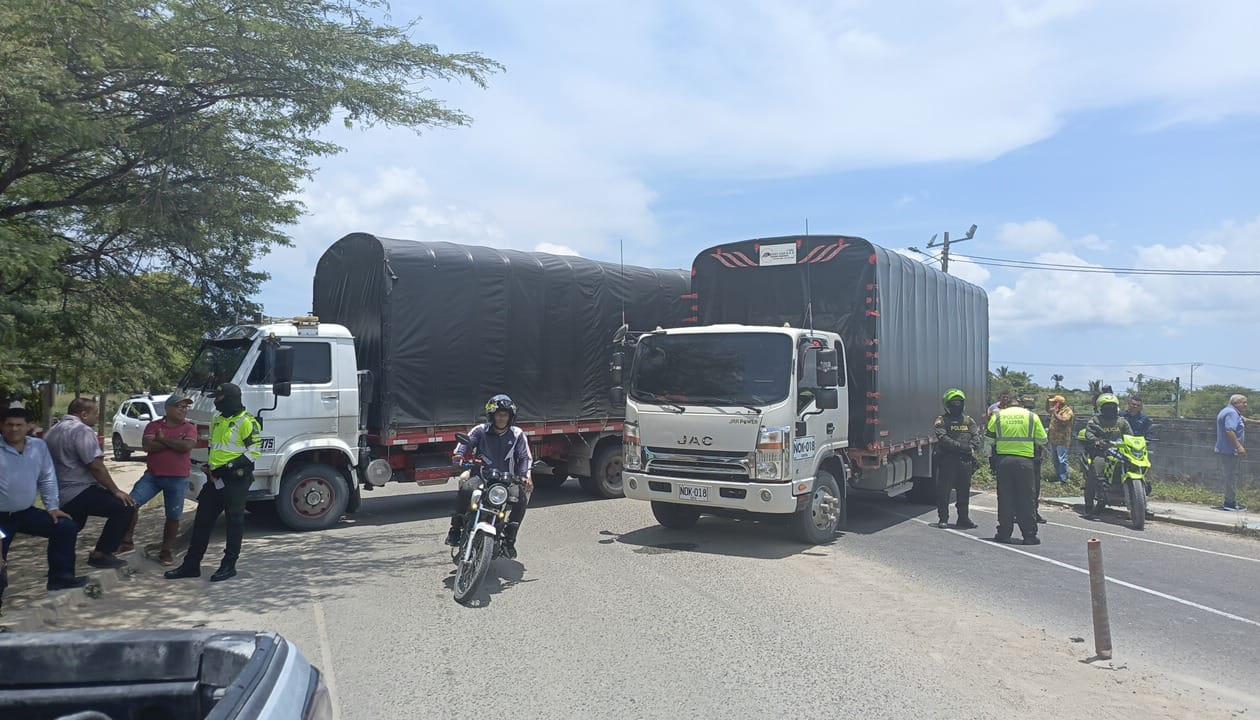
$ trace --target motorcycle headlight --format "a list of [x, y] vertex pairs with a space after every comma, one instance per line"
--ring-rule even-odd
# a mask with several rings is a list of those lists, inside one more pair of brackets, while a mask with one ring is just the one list
[[496, 506], [504, 504], [507, 500], [509, 492], [506, 486], [502, 485], [494, 485], [488, 490], [487, 497], [490, 504]]

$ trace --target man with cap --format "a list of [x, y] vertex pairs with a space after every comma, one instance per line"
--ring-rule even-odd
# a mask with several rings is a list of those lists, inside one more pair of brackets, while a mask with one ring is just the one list
[[964, 413], [965, 394], [957, 388], [946, 391], [943, 397], [945, 412], [934, 421], [934, 434], [937, 442], [935, 456], [937, 479], [938, 528], [948, 528], [949, 500], [951, 491], [956, 492], [957, 527], [961, 529], [973, 529], [977, 527], [969, 518], [969, 497], [972, 477], [978, 465], [977, 457], [981, 446], [980, 428], [974, 419]]
[[1086, 482], [1084, 493], [1085, 515], [1088, 519], [1098, 519], [1103, 503], [1098, 502], [1101, 491], [1098, 474], [1102, 468], [1104, 457], [1108, 448], [1114, 443], [1121, 441], [1125, 435], [1132, 435], [1133, 431], [1126, 420], [1119, 414], [1119, 400], [1113, 393], [1104, 393], [1097, 398], [1097, 414], [1090, 420], [1082, 434], [1082, 448], [1085, 460]]
[[[173, 547], [178, 531], [191, 468], [191, 451], [197, 443], [198, 433], [196, 426], [186, 420], [192, 400], [176, 392], [164, 401], [165, 417], [148, 423], [143, 432], [142, 448], [147, 454], [146, 460], [147, 470], [131, 491], [131, 496], [139, 509], [162, 492], [164, 499], [165, 521], [159, 559], [163, 565], [173, 565]], [[133, 535], [136, 524], [137, 512], [126, 533], [120, 551], [125, 552], [134, 549]]]
[[[1035, 485], [1034, 514], [1037, 522], [1043, 524], [1047, 522], [1039, 513], [1039, 503], [1043, 462], [1045, 451], [1044, 445], [1036, 445], [1034, 451], [1033, 465], [1034, 467]], [[1036, 396], [1026, 393], [1021, 396], [1020, 401], [1021, 406], [1036, 414]]]
[[1012, 406], [1000, 410], [988, 419], [987, 434], [993, 441], [992, 451], [997, 471], [998, 493], [998, 525], [994, 541], [1004, 543], [1012, 543], [1013, 526], [1018, 522], [1025, 545], [1038, 545], [1035, 496], [1034, 458], [1037, 446], [1047, 443], [1047, 435], [1041, 420], [1035, 413], [1021, 406]]
[[1051, 461], [1053, 461], [1059, 484], [1067, 484], [1069, 477], [1069, 461], [1074, 412], [1062, 395], [1055, 395], [1049, 399], [1050, 425], [1047, 430], [1049, 440]]
[[220, 513], [226, 514], [226, 541], [224, 554], [219, 569], [209, 578], [214, 583], [234, 577], [243, 539], [245, 507], [256, 461], [260, 456], [259, 447], [262, 430], [258, 420], [243, 407], [239, 385], [224, 383], [216, 390], [214, 404], [217, 414], [212, 421], [209, 454], [209, 476], [199, 496], [189, 548], [180, 566], [165, 573], [167, 579], [201, 577], [200, 563], [207, 549], [211, 533]]

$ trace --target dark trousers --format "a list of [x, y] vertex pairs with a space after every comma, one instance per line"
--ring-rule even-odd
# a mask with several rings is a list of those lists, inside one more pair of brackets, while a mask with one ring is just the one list
[[[464, 516], [469, 510], [472, 500], [473, 491], [482, 483], [478, 478], [472, 478], [465, 482], [461, 482], [452, 518], [452, 527], [458, 527], [463, 521]], [[528, 502], [528, 497], [523, 488], [517, 488], [518, 499], [512, 506], [508, 519], [509, 523], [513, 523], [518, 527], [523, 522]], [[513, 534], [512, 539], [516, 539]]]
[[1105, 499], [1099, 475], [1102, 471], [1104, 462], [1102, 458], [1085, 454], [1082, 457], [1085, 474], [1085, 484], [1083, 492], [1085, 509], [1087, 513], [1098, 511], [1105, 505]]
[[0, 528], [5, 536], [0, 549], [0, 596], [7, 587], [7, 555], [17, 533], [47, 538], [47, 565], [49, 578], [70, 578], [75, 576], [75, 548], [79, 527], [74, 521], [62, 518], [55, 522], [46, 510], [34, 507], [25, 510], [10, 512], [0, 512]]
[[997, 464], [998, 498], [998, 518], [997, 537], [1009, 538], [1012, 534], [1014, 524], [1019, 524], [1022, 536], [1026, 539], [1037, 535], [1037, 524], [1035, 516], [1035, 486], [1033, 459], [1015, 456], [999, 456]]
[[974, 467], [963, 460], [943, 455], [938, 457], [937, 472], [937, 505], [939, 522], [948, 522], [950, 494], [952, 490], [956, 493], [956, 506], [958, 522], [969, 520], [969, 497]]
[[87, 517], [101, 517], [107, 519], [95, 547], [96, 553], [111, 555], [117, 551], [129, 527], [136, 509], [127, 506], [117, 497], [103, 486], [94, 485], [87, 488], [61, 507], [64, 512], [71, 516], [80, 528], [85, 528]]
[[183, 566], [198, 567], [205, 555], [214, 526], [221, 513], [226, 515], [226, 542], [222, 563], [234, 565], [240, 555], [243, 539], [245, 511], [249, 488], [253, 481], [252, 473], [247, 472], [242, 475], [227, 475], [221, 478], [224, 484], [222, 489], [215, 487], [213, 478], [209, 479], [200, 492], [189, 547], [183, 561]]
[[1238, 456], [1232, 455], [1219, 454], [1224, 490], [1224, 507], [1234, 507], [1237, 503], [1237, 491], [1239, 483], [1239, 470], [1240, 460]]

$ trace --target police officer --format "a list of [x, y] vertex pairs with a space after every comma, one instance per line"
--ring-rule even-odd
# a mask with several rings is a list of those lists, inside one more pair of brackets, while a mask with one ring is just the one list
[[220, 568], [209, 578], [213, 583], [234, 577], [243, 539], [245, 506], [250, 486], [253, 482], [253, 468], [260, 455], [258, 448], [262, 429], [257, 419], [244, 408], [239, 386], [224, 382], [216, 391], [214, 405], [218, 413], [212, 421], [209, 456], [210, 475], [199, 496], [189, 548], [180, 566], [163, 574], [168, 580], [201, 576], [200, 563], [206, 552], [211, 533], [220, 513], [226, 513], [226, 546]]
[[960, 389], [950, 389], [942, 396], [946, 412], [936, 418], [934, 425], [934, 433], [937, 441], [935, 459], [937, 474], [937, 484], [938, 528], [948, 528], [950, 490], [956, 491], [957, 527], [961, 529], [973, 529], [977, 527], [969, 518], [969, 497], [972, 476], [977, 468], [981, 441], [980, 427], [974, 419], [964, 413], [965, 395]]
[[993, 439], [992, 449], [997, 473], [998, 491], [998, 525], [994, 541], [1002, 543], [1012, 543], [1013, 526], [1018, 522], [1025, 545], [1037, 545], [1041, 543], [1037, 535], [1034, 465], [1035, 447], [1047, 443], [1047, 435], [1039, 416], [1020, 405], [1001, 409], [990, 417], [986, 434]]
[[1124, 435], [1132, 435], [1133, 431], [1126, 419], [1119, 414], [1119, 400], [1114, 394], [1104, 393], [1097, 399], [1097, 413], [1089, 422], [1082, 434], [1082, 449], [1085, 454], [1086, 485], [1084, 490], [1085, 516], [1089, 519], [1098, 519], [1104, 505], [1103, 498], [1099, 497], [1102, 492], [1099, 481], [1098, 474], [1102, 466], [1102, 460], [1111, 444], [1122, 440]]
[[[1040, 515], [1039, 508], [1043, 459], [1045, 454], [1045, 446], [1037, 445], [1034, 450], [1034, 456], [1033, 460], [1035, 481], [1035, 490], [1034, 513], [1037, 523], [1042, 524], [1048, 522]], [[1036, 414], [1036, 397], [1031, 394], [1023, 394], [1020, 399], [1021, 406]]]

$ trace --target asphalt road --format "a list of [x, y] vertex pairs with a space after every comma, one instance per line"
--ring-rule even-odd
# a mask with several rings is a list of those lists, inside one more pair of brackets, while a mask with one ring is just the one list
[[[441, 544], [451, 499], [393, 487], [368, 495], [361, 512], [328, 532], [296, 534], [258, 516], [251, 519], [239, 578], [226, 584], [160, 580], [156, 564], [84, 612], [78, 626], [267, 628], [282, 632], [328, 673], [342, 718], [425, 717], [837, 717], [894, 718], [1235, 717], [1260, 711], [1256, 692], [1260, 574], [1260, 542], [1175, 528], [1153, 526], [1136, 539], [1120, 525], [1089, 525], [1064, 511], [1046, 511], [1058, 525], [1044, 526], [1046, 544], [1022, 554], [917, 521], [923, 507], [891, 500], [854, 503], [850, 530], [826, 547], [803, 547], [776, 524], [706, 518], [693, 530], [675, 533], [656, 526], [645, 502], [589, 500], [574, 484], [536, 497], [522, 533], [520, 562], [496, 561], [477, 607], [464, 608], [451, 600], [449, 554]], [[1063, 565], [1084, 567], [1084, 540], [1102, 528], [1109, 575], [1184, 601], [1110, 584], [1117, 662], [1103, 668], [1082, 663], [1093, 653], [1086, 577]]]

